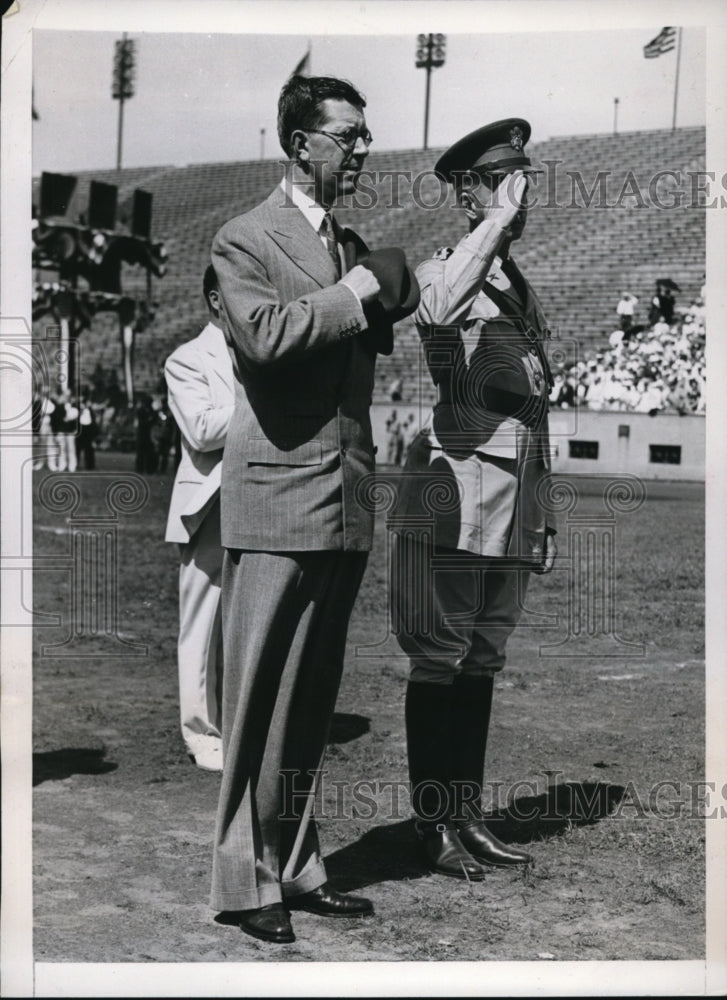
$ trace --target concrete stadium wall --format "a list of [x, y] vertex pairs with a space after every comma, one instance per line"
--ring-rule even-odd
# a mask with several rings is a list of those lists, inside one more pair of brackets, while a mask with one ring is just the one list
[[[703, 416], [690, 415], [662, 414], [651, 417], [645, 414], [606, 411], [598, 412], [570, 410], [559, 410], [551, 413], [550, 421], [554, 471], [565, 473], [585, 473], [589, 472], [630, 473], [645, 479], [686, 480], [704, 481], [705, 477], [705, 420]], [[572, 453], [589, 451], [587, 443], [598, 443], [598, 458], [576, 457]], [[678, 448], [679, 463], [663, 460], [678, 457], [674, 450]]]
[[[703, 416], [662, 414], [652, 417], [645, 414], [604, 411], [571, 410], [552, 410], [550, 417], [553, 471], [559, 473], [630, 473], [646, 479], [705, 481], [705, 420]], [[413, 412], [420, 423], [426, 418], [426, 409], [420, 414], [417, 404], [399, 403], [374, 404], [372, 408], [372, 425], [379, 463], [386, 463], [387, 445], [386, 421], [394, 408], [402, 420]], [[679, 464], [664, 459], [678, 457], [674, 449], [678, 449]], [[598, 458], [586, 457], [595, 453], [597, 445]]]

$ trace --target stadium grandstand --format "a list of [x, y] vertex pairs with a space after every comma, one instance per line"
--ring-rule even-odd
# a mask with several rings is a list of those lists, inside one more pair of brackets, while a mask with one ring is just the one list
[[[667, 274], [679, 287], [677, 306], [685, 310], [698, 300], [705, 278], [705, 208], [694, 196], [705, 168], [705, 128], [690, 128], [558, 137], [529, 145], [530, 158], [544, 169], [537, 182], [526, 237], [512, 254], [538, 292], [552, 328], [551, 350], [563, 365], [609, 349], [609, 337], [617, 326], [616, 303], [625, 289], [640, 299], [635, 322], [645, 322], [656, 279]], [[79, 172], [76, 208], [82, 211], [91, 179], [118, 185], [119, 219], [128, 213], [133, 190], [139, 187], [153, 194], [153, 232], [167, 246], [168, 262], [166, 277], [154, 281], [155, 319], [135, 340], [134, 377], [137, 390], [153, 393], [158, 390], [161, 368], [167, 355], [181, 342], [195, 335], [206, 321], [201, 282], [214, 232], [228, 219], [255, 206], [282, 177], [282, 161], [272, 160]], [[431, 169], [441, 151], [403, 150], [371, 153], [366, 163], [368, 195], [358, 208], [336, 210], [340, 223], [353, 225], [371, 247], [401, 245], [414, 266], [464, 233], [463, 220]], [[410, 321], [398, 325], [395, 353], [378, 363], [375, 402], [389, 401], [388, 386], [400, 378], [403, 400], [413, 402], [419, 378], [420, 354], [415, 327]], [[80, 336], [81, 383], [96, 369], [119, 369], [122, 360], [117, 319], [101, 312]], [[125, 264], [123, 283], [126, 293], [143, 292], [146, 279], [139, 269]], [[421, 380], [425, 402], [430, 391], [427, 378]]]

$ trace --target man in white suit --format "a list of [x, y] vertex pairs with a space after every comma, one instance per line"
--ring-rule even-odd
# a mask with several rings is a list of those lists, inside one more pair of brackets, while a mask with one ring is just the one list
[[231, 355], [219, 315], [219, 294], [215, 272], [210, 265], [204, 275], [203, 289], [211, 319], [196, 338], [179, 346], [166, 361], [165, 374], [169, 396], [169, 407], [181, 431], [182, 453], [173, 488], [165, 540], [180, 544], [180, 624], [178, 654], [181, 726], [186, 749], [200, 768], [218, 771], [222, 769], [222, 753], [220, 713], [222, 666], [220, 595], [223, 552], [220, 537], [220, 485], [223, 448], [234, 406], [234, 379]]

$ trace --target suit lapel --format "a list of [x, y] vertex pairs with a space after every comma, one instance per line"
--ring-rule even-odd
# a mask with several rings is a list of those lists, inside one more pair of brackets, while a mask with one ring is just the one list
[[226, 359], [221, 358], [215, 354], [214, 359], [216, 363], [214, 368], [214, 372], [230, 393], [234, 394], [234, 379], [232, 363], [229, 350], [225, 344], [225, 351]]
[[234, 379], [229, 349], [224, 339], [224, 334], [214, 324], [209, 323], [199, 335], [200, 345], [212, 360], [211, 372], [223, 382], [227, 389], [234, 394]]
[[322, 288], [334, 283], [337, 279], [333, 263], [319, 236], [313, 229], [300, 210], [291, 201], [287, 201], [282, 189], [277, 187], [268, 200], [271, 218], [268, 234], [285, 254], [292, 261]]

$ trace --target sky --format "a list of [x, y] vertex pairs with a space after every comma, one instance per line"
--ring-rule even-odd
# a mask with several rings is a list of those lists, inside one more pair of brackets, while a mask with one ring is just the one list
[[[124, 106], [123, 166], [180, 165], [282, 157], [274, 125], [279, 87], [311, 45], [311, 72], [348, 78], [368, 97], [367, 120], [377, 150], [422, 148], [426, 71], [415, 68], [416, 34], [168, 34], [130, 30], [129, 37], [136, 40], [136, 93]], [[446, 64], [432, 73], [429, 147], [444, 147], [479, 125], [508, 116], [524, 117], [533, 124], [533, 142], [557, 135], [613, 132], [614, 98], [618, 97], [618, 131], [671, 127], [677, 51], [646, 60], [642, 48], [664, 27], [658, 20], [637, 28], [484, 34], [484, 18], [476, 21], [480, 33], [447, 32]], [[35, 106], [40, 118], [33, 123], [33, 172], [113, 168], [116, 163], [118, 103], [110, 98], [114, 44], [122, 31], [35, 30], [33, 41], [33, 78]], [[680, 126], [705, 124], [705, 29], [691, 25], [683, 29], [677, 119]]]

